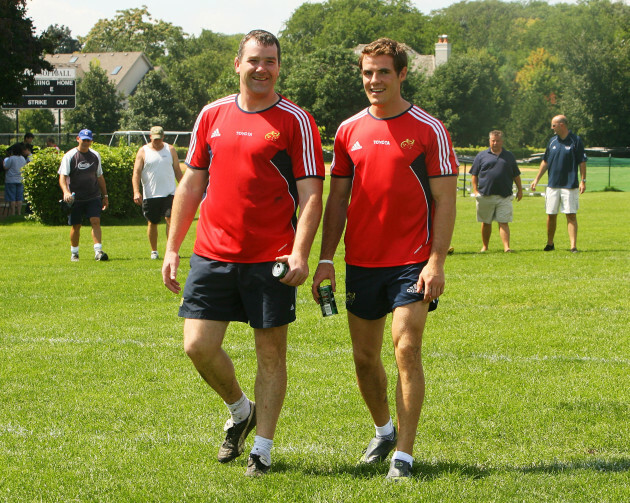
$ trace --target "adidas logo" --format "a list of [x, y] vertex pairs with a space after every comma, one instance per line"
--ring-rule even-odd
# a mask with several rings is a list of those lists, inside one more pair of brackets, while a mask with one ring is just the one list
[[408, 288], [407, 289], [407, 293], [416, 293], [418, 292], [417, 288], [417, 284], [415, 284]]
[[362, 149], [362, 147], [359, 142], [360, 141], [356, 141], [354, 145], [352, 146], [351, 151], [354, 151]]
[[221, 136], [219, 129], [218, 128], [214, 130], [211, 135], [211, 138], [213, 138]]

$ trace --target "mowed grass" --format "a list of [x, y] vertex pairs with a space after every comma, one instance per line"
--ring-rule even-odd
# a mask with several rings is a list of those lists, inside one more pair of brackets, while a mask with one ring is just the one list
[[[515, 205], [515, 220], [511, 226], [513, 254], [503, 254], [495, 225], [489, 253], [479, 255], [480, 235], [472, 198], [459, 197], [453, 255], [447, 259], [447, 290], [425, 330], [423, 356], [427, 381], [427, 395], [416, 442], [414, 477], [409, 483], [391, 484], [384, 479], [388, 466], [359, 467], [356, 463], [374, 430], [356, 386], [341, 283], [337, 295], [340, 315], [323, 319], [306, 286], [299, 289], [298, 321], [290, 327], [288, 355], [289, 386], [275, 441], [272, 473], [259, 481], [244, 478], [246, 455], [225, 466], [215, 461], [227, 415], [225, 405], [203, 382], [182, 350], [182, 320], [176, 316], [179, 299], [162, 286], [159, 262], [151, 261], [143, 222], [103, 227], [104, 245], [112, 261], [94, 263], [87, 228], [81, 239], [81, 262], [70, 263], [68, 228], [11, 221], [0, 222], [0, 501], [303, 501], [621, 501], [630, 499], [630, 308], [630, 236], [626, 215], [630, 214], [630, 193], [588, 193], [580, 198], [578, 254], [570, 254], [564, 217], [560, 216], [555, 253], [542, 253], [546, 238], [543, 198], [527, 197]], [[246, 393], [252, 396], [256, 368], [251, 330], [243, 324], [231, 324], [225, 343]], [[396, 372], [390, 337], [386, 336], [383, 352], [393, 398]], [[185, 279], [193, 238], [191, 232], [182, 249], [181, 280]], [[342, 248], [336, 256], [337, 269], [343, 277]], [[310, 261], [314, 267], [320, 245], [317, 241]]]

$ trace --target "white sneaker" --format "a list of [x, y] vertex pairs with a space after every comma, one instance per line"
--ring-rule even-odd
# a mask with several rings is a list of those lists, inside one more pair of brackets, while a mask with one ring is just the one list
[[150, 258], [153, 260], [159, 259], [159, 255], [158, 251], [152, 251], [151, 254]]

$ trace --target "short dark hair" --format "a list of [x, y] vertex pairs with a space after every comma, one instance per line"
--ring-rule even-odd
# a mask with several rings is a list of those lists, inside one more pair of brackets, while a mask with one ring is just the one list
[[29, 138], [33, 138], [35, 137], [33, 133], [29, 132], [26, 132], [24, 136], [24, 140], [28, 139]]
[[388, 55], [392, 57], [394, 61], [394, 68], [398, 75], [404, 68], [408, 66], [408, 58], [407, 53], [408, 47], [404, 44], [398, 42], [388, 38], [380, 38], [364, 47], [359, 58], [359, 66], [361, 70], [364, 56], [373, 56]]
[[244, 46], [250, 39], [254, 39], [259, 45], [266, 47], [275, 45], [277, 49], [278, 59], [278, 64], [280, 63], [281, 53], [280, 44], [276, 36], [269, 32], [264, 30], [256, 29], [258, 30], [253, 30], [246, 34], [240, 41], [237, 56], [241, 62]]

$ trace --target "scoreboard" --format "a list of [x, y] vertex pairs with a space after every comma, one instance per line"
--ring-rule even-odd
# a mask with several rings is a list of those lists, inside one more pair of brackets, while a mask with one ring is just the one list
[[51, 71], [44, 71], [43, 73], [35, 75], [35, 83], [31, 86], [25, 89], [21, 99], [16, 103], [3, 104], [1, 108], [10, 109], [71, 109], [76, 107], [76, 68], [57, 68]]

